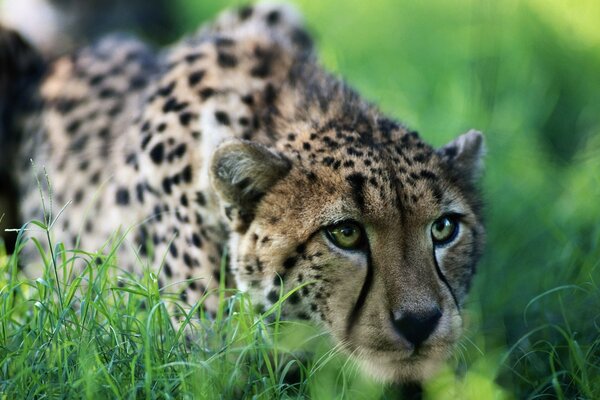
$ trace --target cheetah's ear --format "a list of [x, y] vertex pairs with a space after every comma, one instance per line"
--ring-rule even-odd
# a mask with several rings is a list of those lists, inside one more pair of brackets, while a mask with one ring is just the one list
[[228, 204], [236, 209], [240, 217], [251, 215], [256, 205], [265, 192], [288, 173], [291, 167], [289, 160], [277, 153], [258, 143], [237, 139], [233, 139], [223, 143], [217, 148], [212, 157], [210, 171], [211, 183], [217, 193], [226, 204], [226, 213]]
[[485, 151], [484, 140], [481, 132], [474, 130], [470, 130], [438, 150], [438, 154], [450, 165], [452, 169], [462, 177], [466, 177], [469, 181], [474, 182], [481, 176], [483, 169], [483, 158]]

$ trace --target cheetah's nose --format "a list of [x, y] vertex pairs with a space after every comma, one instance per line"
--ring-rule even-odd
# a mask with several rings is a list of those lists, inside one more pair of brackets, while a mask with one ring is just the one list
[[421, 344], [430, 337], [437, 326], [442, 314], [441, 310], [437, 306], [431, 309], [418, 312], [392, 312], [391, 315], [392, 323], [396, 332], [402, 336], [417, 348]]

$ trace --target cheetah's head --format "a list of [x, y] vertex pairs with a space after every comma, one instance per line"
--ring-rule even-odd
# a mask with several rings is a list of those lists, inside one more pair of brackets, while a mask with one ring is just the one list
[[305, 284], [285, 302], [284, 313], [288, 318], [305, 318], [322, 323], [343, 346], [373, 375], [381, 380], [402, 382], [425, 379], [447, 358], [461, 334], [461, 309], [483, 247], [484, 237], [479, 197], [475, 184], [481, 168], [482, 135], [472, 130], [437, 151], [422, 142], [416, 134], [406, 133], [368, 140], [356, 132], [333, 128], [319, 133], [302, 132], [292, 135], [272, 148], [246, 141], [234, 140], [223, 143], [214, 154], [211, 169], [212, 183], [222, 202], [232, 230], [230, 246], [232, 269], [240, 289], [248, 291], [255, 303], [268, 305], [278, 300], [279, 295]]

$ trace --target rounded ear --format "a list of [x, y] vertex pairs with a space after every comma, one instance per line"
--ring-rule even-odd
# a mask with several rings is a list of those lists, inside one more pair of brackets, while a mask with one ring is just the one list
[[471, 182], [475, 182], [481, 175], [483, 171], [483, 157], [485, 153], [485, 149], [483, 136], [481, 132], [475, 130], [471, 130], [463, 134], [451, 142], [439, 149], [437, 151], [441, 158], [447, 162], [450, 167], [461, 177]]
[[286, 175], [291, 168], [291, 163], [282, 155], [258, 143], [237, 139], [224, 141], [213, 154], [209, 173], [212, 186], [223, 202], [228, 219], [233, 220], [232, 211], [236, 210], [238, 216], [246, 219], [252, 215], [255, 208], [262, 197], [275, 183]]

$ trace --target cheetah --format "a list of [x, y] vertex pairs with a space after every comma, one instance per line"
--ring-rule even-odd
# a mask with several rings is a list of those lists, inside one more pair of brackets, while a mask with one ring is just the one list
[[[140, 272], [140, 258], [160, 271], [159, 284], [178, 291], [183, 302], [193, 304], [208, 293], [204, 306], [210, 311], [219, 304], [215, 293], [221, 279], [227, 279], [227, 286], [246, 292], [257, 307], [269, 307], [285, 293], [302, 286], [285, 300], [282, 311], [285, 318], [310, 320], [321, 325], [371, 375], [383, 381], [404, 382], [426, 380], [449, 355], [461, 334], [461, 311], [485, 243], [481, 196], [477, 184], [482, 171], [483, 135], [473, 129], [437, 150], [422, 140], [418, 134], [381, 112], [317, 62], [312, 41], [299, 15], [290, 5], [259, 4], [226, 11], [196, 33], [165, 49], [157, 52], [132, 37], [112, 36], [47, 64], [31, 94], [30, 108], [14, 123], [22, 131], [14, 179], [18, 183], [23, 221], [42, 219], [36, 174], [48, 173], [51, 185], [42, 185], [43, 193], [53, 192], [52, 213], [60, 215], [53, 232], [64, 244], [98, 252], [114, 232], [126, 233], [126, 244], [119, 248], [118, 265], [134, 273]], [[227, 277], [220, 276], [220, 261], [226, 251], [228, 258]]]

